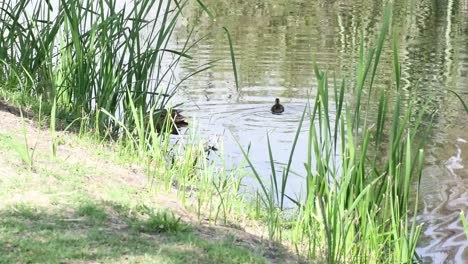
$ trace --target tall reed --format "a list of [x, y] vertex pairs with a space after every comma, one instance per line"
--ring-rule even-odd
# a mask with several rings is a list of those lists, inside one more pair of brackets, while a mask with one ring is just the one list
[[[415, 139], [420, 131], [423, 113], [414, 116], [412, 104], [402, 107], [400, 91], [400, 68], [396, 38], [393, 44], [395, 89], [378, 91], [372, 89], [374, 81], [377, 77], [377, 68], [391, 19], [391, 9], [387, 7], [384, 17], [383, 24], [376, 48], [370, 48], [366, 55], [363, 41], [361, 45], [355, 87], [354, 110], [350, 103], [345, 101], [345, 90], [350, 82], [345, 80], [339, 83], [333, 75], [331, 87], [329, 83], [330, 78], [327, 73], [320, 70], [316, 63], [314, 67], [318, 86], [313, 105], [305, 109], [298, 127], [288, 162], [280, 176], [274, 164], [272, 145], [268, 139], [269, 154], [271, 162], [271, 176], [259, 175], [246, 152], [242, 150], [252, 169], [253, 174], [260, 184], [260, 192], [264, 210], [269, 226], [270, 237], [279, 240], [288, 239], [297, 251], [315, 260], [322, 260], [328, 263], [411, 263], [415, 258], [415, 249], [422, 226], [416, 224], [417, 200], [412, 207], [409, 200], [413, 192], [419, 192], [411, 187], [415, 176], [418, 187], [423, 161], [423, 150], [414, 148], [418, 144], [423, 144]], [[306, 187], [304, 199], [293, 199], [285, 191], [298, 137], [304, 121], [308, 121], [308, 148], [304, 174]], [[377, 108], [377, 114], [374, 118], [368, 114], [371, 107], [369, 97], [381, 93]], [[288, 214], [284, 205], [285, 200], [290, 201], [296, 213]], [[395, 93], [395, 99], [389, 102], [389, 93]]]
[[468, 224], [464, 211], [461, 211], [460, 214], [460, 218], [463, 225], [464, 229], [467, 239], [468, 239]]
[[[186, 53], [190, 48], [189, 42], [190, 36], [181, 50], [177, 51], [168, 48], [172, 33], [187, 1], [159, 1], [155, 0], [133, 1], [126, 5], [118, 5], [118, 0], [70, 0], [49, 1], [15, 0], [0, 2], [0, 59], [21, 76], [19, 79], [27, 84], [20, 87], [11, 70], [4, 66], [0, 67], [0, 82], [8, 89], [33, 96], [43, 96], [44, 100], [57, 103], [57, 111], [66, 112], [73, 116], [94, 115], [99, 113], [98, 109], [102, 108], [126, 123], [131, 123], [131, 102], [138, 109], [148, 113], [153, 105], [157, 109], [163, 109], [175, 93], [181, 82], [188, 77], [178, 78], [173, 75], [173, 70], [182, 58], [192, 58]], [[105, 115], [90, 119], [91, 128], [97, 126], [92, 122], [99, 121], [98, 127], [116, 128], [116, 121]]]

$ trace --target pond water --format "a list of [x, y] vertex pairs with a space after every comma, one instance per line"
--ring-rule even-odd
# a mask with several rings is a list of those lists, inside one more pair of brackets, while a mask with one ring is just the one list
[[[204, 37], [189, 53], [195, 59], [182, 61], [178, 69], [178, 75], [184, 76], [206, 63], [218, 60], [213, 68], [193, 77], [184, 83], [176, 100], [183, 103], [187, 115], [198, 122], [202, 135], [207, 138], [219, 137], [223, 140], [225, 151], [235, 163], [243, 159], [235, 137], [245, 149], [251, 142], [250, 155], [258, 171], [267, 178], [271, 174], [266, 137], [268, 131], [273, 147], [275, 161], [279, 166], [287, 162], [298, 123], [309, 94], [316, 94], [312, 60], [314, 55], [322, 70], [335, 71], [338, 78], [351, 78], [355, 69], [362, 31], [367, 41], [373, 42], [380, 30], [384, 1], [363, 0], [359, 1], [240, 1], [214, 0], [206, 2], [217, 19], [213, 22], [203, 12], [196, 8], [184, 9], [184, 18], [174, 34], [175, 38], [173, 45], [181, 47], [192, 27], [197, 24], [193, 37], [198, 38]], [[397, 32], [402, 70], [404, 92], [409, 100], [430, 101], [430, 106], [436, 113], [428, 147], [426, 151], [426, 161], [421, 184], [421, 208], [418, 220], [426, 223], [418, 250], [425, 263], [461, 263], [468, 258], [468, 243], [458, 217], [460, 209], [468, 213], [468, 116], [464, 114], [462, 105], [447, 89], [455, 90], [467, 101], [468, 83], [468, 1], [441, 0], [395, 0], [392, 30]], [[294, 158], [293, 169], [294, 173], [288, 185], [288, 193], [299, 193], [305, 180], [301, 177], [307, 148], [306, 133], [301, 133]], [[387, 87], [392, 83], [391, 41], [387, 41], [382, 57], [377, 85]], [[229, 48], [222, 26], [226, 26], [232, 35], [239, 73], [240, 89], [236, 89], [230, 58]], [[269, 111], [277, 96], [284, 104], [286, 109], [283, 115], [272, 115]]]

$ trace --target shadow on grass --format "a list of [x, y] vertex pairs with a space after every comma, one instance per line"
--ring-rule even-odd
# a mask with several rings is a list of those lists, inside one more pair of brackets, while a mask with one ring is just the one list
[[117, 205], [108, 204], [104, 205], [85, 204], [71, 210], [67, 209], [54, 212], [50, 212], [22, 204], [17, 205], [0, 211], [0, 263], [56, 263], [90, 261], [113, 263], [125, 263], [129, 262], [148, 263], [266, 263], [263, 257], [256, 256], [246, 249], [235, 245], [234, 240], [226, 239], [221, 242], [213, 242], [201, 238], [194, 233], [188, 225], [182, 223], [171, 214], [163, 212], [152, 212], [145, 209], [132, 209]]

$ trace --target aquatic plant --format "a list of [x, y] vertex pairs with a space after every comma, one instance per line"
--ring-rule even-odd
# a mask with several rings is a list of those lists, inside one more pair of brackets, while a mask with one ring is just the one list
[[[117, 0], [83, 1], [75, 0], [69, 1], [61, 0], [56, 2], [23, 0], [10, 1], [0, 3], [0, 58], [5, 64], [0, 69], [0, 82], [5, 89], [31, 96], [42, 96], [46, 102], [56, 102], [57, 112], [66, 113], [71, 117], [89, 115], [94, 116], [99, 114], [99, 109], [104, 109], [127, 124], [133, 116], [125, 114], [131, 111], [130, 100], [136, 108], [148, 112], [154, 105], [156, 109], [163, 109], [175, 93], [180, 84], [187, 76], [178, 79], [172, 71], [182, 58], [192, 58], [186, 53], [190, 49], [189, 36], [180, 52], [168, 48], [172, 33], [187, 1], [159, 1], [153, 0], [135, 1], [127, 5], [120, 5]], [[90, 127], [115, 129], [116, 121], [103, 114], [90, 119]], [[211, 65], [204, 65], [198, 72]], [[26, 83], [20, 86], [19, 81]], [[96, 120], [100, 124], [92, 124]]]
[[460, 214], [460, 219], [463, 225], [464, 230], [467, 238], [468, 240], [468, 223], [466, 219], [464, 211], [461, 211]]
[[[417, 141], [416, 137], [421, 131], [420, 125], [424, 112], [414, 116], [412, 104], [402, 108], [400, 90], [400, 66], [395, 38], [393, 49], [394, 56], [395, 100], [388, 103], [390, 90], [374, 91], [373, 86], [381, 53], [390, 22], [391, 9], [387, 7], [376, 48], [370, 48], [366, 55], [362, 41], [356, 76], [354, 106], [345, 100], [345, 90], [351, 82], [343, 80], [340, 84], [334, 75], [330, 87], [328, 73], [321, 71], [316, 63], [314, 67], [318, 85], [313, 104], [305, 108], [292, 144], [289, 161], [280, 175], [274, 161], [272, 145], [268, 137], [268, 145], [271, 168], [270, 178], [258, 173], [247, 152], [242, 151], [260, 186], [258, 196], [262, 204], [264, 218], [268, 224], [268, 232], [271, 239], [289, 240], [298, 253], [315, 260], [322, 260], [328, 263], [411, 263], [416, 257], [415, 249], [422, 226], [416, 223], [417, 199], [418, 187], [412, 189], [412, 184], [415, 180], [419, 183], [423, 161], [423, 150], [414, 147], [423, 143], [423, 139]], [[304, 199], [293, 198], [285, 192], [297, 140], [306, 120], [309, 124], [307, 160], [304, 165], [306, 185]], [[380, 97], [375, 118], [361, 109], [369, 109], [370, 96], [378, 92]], [[409, 202], [413, 190], [417, 197], [413, 209]], [[386, 144], [382, 139], [387, 136], [391, 139]], [[293, 206], [285, 207], [285, 200], [289, 201]]]

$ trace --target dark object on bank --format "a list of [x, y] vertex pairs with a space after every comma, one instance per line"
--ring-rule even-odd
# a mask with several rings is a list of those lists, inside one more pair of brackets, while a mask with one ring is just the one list
[[156, 130], [160, 133], [168, 130], [166, 129], [170, 129], [171, 134], [175, 134], [175, 135], [179, 134], [179, 128], [186, 127], [188, 126], [188, 122], [186, 121], [186, 117], [181, 114], [182, 111], [178, 109], [172, 109], [168, 110], [164, 109], [153, 114], [153, 119]]
[[32, 112], [27, 110], [21, 109], [8, 103], [7, 101], [0, 99], [0, 111], [8, 112], [14, 115], [19, 116], [23, 115], [23, 117], [30, 119], [32, 119], [34, 116]]
[[276, 98], [275, 103], [272, 107], [271, 110], [272, 113], [275, 114], [280, 114], [284, 112], [284, 108], [280, 103], [280, 102], [279, 98]]

